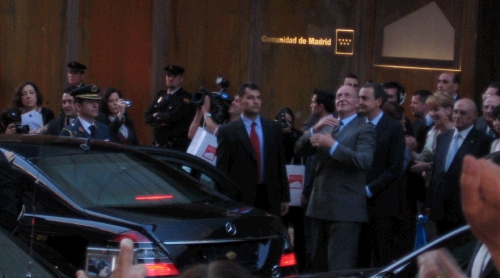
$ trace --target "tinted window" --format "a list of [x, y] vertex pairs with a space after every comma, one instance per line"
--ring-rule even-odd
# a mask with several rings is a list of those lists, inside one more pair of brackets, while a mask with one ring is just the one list
[[198, 185], [192, 178], [165, 165], [159, 164], [154, 160], [150, 160], [143, 156], [137, 156], [132, 153], [110, 152], [96, 152], [38, 158], [32, 160], [59, 188], [75, 201], [86, 207], [101, 206], [110, 206], [114, 207], [127, 206], [137, 206], [165, 204], [188, 204], [212, 201], [218, 198], [207, 189]]

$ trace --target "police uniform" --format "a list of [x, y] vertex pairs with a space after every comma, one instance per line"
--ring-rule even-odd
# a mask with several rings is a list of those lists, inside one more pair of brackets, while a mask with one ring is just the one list
[[[70, 124], [63, 128], [59, 135], [64, 136], [82, 138], [90, 138], [107, 141], [110, 141], [110, 134], [109, 127], [106, 125], [95, 120], [90, 127], [95, 126], [93, 134], [89, 133], [84, 127], [79, 117], [77, 119]], [[89, 85], [87, 86], [79, 87], [69, 93], [76, 99], [98, 100], [102, 99], [98, 96], [100, 90], [98, 86], [94, 85]]]
[[[84, 71], [88, 68], [85, 65], [75, 61], [72, 61], [67, 64], [68, 71], [75, 71], [80, 72], [83, 74], [86, 72]], [[86, 84], [82, 83], [77, 87], [81, 87], [86, 86], [84, 85]]]
[[[169, 94], [164, 90], [159, 91], [156, 95], [146, 113], [145, 112], [146, 123], [154, 127], [154, 134], [155, 140], [154, 145], [161, 147], [176, 149], [185, 152], [189, 144], [188, 131], [197, 108], [191, 104], [191, 94], [179, 87], [174, 93]], [[184, 68], [177, 66], [171, 65], [164, 68], [167, 74], [176, 75], [182, 75]], [[153, 116], [156, 112], [156, 116]]]

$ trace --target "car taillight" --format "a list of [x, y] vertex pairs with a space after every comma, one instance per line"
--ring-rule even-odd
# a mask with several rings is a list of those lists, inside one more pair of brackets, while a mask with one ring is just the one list
[[131, 230], [120, 234], [112, 240], [120, 242], [122, 239], [127, 238], [131, 240], [135, 243], [150, 243], [151, 241], [145, 236], [138, 232], [134, 231]]
[[279, 265], [281, 267], [286, 267], [295, 266], [297, 263], [295, 253], [291, 252], [293, 253], [286, 253], [282, 254]]
[[147, 275], [148, 277], [153, 276], [151, 277], [160, 276], [172, 276], [179, 275], [179, 271], [178, 270], [173, 263], [155, 263], [151, 264], [145, 264], [145, 265], [147, 269]]

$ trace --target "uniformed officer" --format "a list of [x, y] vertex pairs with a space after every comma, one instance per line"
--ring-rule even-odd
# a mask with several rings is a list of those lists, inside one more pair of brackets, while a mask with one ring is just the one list
[[163, 68], [166, 72], [166, 83], [167, 91], [162, 90], [157, 93], [145, 115], [146, 123], [154, 127], [154, 132], [155, 140], [154, 145], [161, 147], [176, 149], [182, 151], [186, 151], [189, 143], [188, 134], [188, 130], [197, 108], [191, 104], [191, 94], [183, 90], [181, 86], [183, 79], [184, 68], [174, 65], [170, 65]]
[[72, 86], [76, 87], [80, 87], [84, 86], [83, 80], [85, 71], [87, 68], [86, 66], [78, 62], [74, 61], [71, 62], [67, 64], [68, 72], [67, 76], [69, 85]]
[[63, 129], [60, 134], [62, 136], [97, 139], [106, 141], [110, 141], [110, 134], [108, 126], [95, 120], [99, 112], [100, 97], [98, 96], [100, 89], [97, 85], [87, 85], [75, 89], [70, 92], [70, 95], [73, 96], [75, 108], [77, 112], [77, 119]]

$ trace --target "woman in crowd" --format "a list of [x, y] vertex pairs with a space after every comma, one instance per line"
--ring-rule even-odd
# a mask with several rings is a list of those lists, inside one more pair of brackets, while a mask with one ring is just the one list
[[108, 125], [110, 128], [110, 136], [112, 141], [128, 145], [139, 145], [139, 141], [136, 133], [134, 121], [127, 117], [126, 110], [126, 104], [120, 91], [114, 88], [109, 88], [105, 90], [100, 107], [100, 110], [106, 117], [102, 119], [103, 123]]
[[39, 129], [47, 124], [51, 120], [55, 118], [52, 110], [45, 108], [41, 106], [43, 102], [43, 97], [37, 85], [32, 82], [23, 82], [18, 86], [12, 99], [12, 105], [20, 110], [23, 117], [21, 123], [23, 125], [28, 125], [30, 128], [30, 133], [36, 133]]
[[452, 120], [454, 100], [449, 94], [438, 91], [432, 96], [427, 99], [426, 104], [430, 111], [429, 114], [434, 121], [434, 125], [428, 132], [426, 139], [425, 145], [421, 153], [413, 152], [413, 156], [416, 163], [411, 167], [411, 171], [418, 173], [430, 170], [430, 164], [433, 160], [436, 148], [438, 135], [454, 127]]
[[294, 152], [295, 144], [300, 137], [302, 136], [302, 132], [294, 128], [294, 117], [293, 112], [290, 108], [286, 107], [280, 107], [274, 119], [278, 122], [282, 122], [282, 115], [284, 115], [283, 123], [283, 144], [285, 152], [285, 160], [287, 164], [300, 164], [300, 158], [294, 156]]

